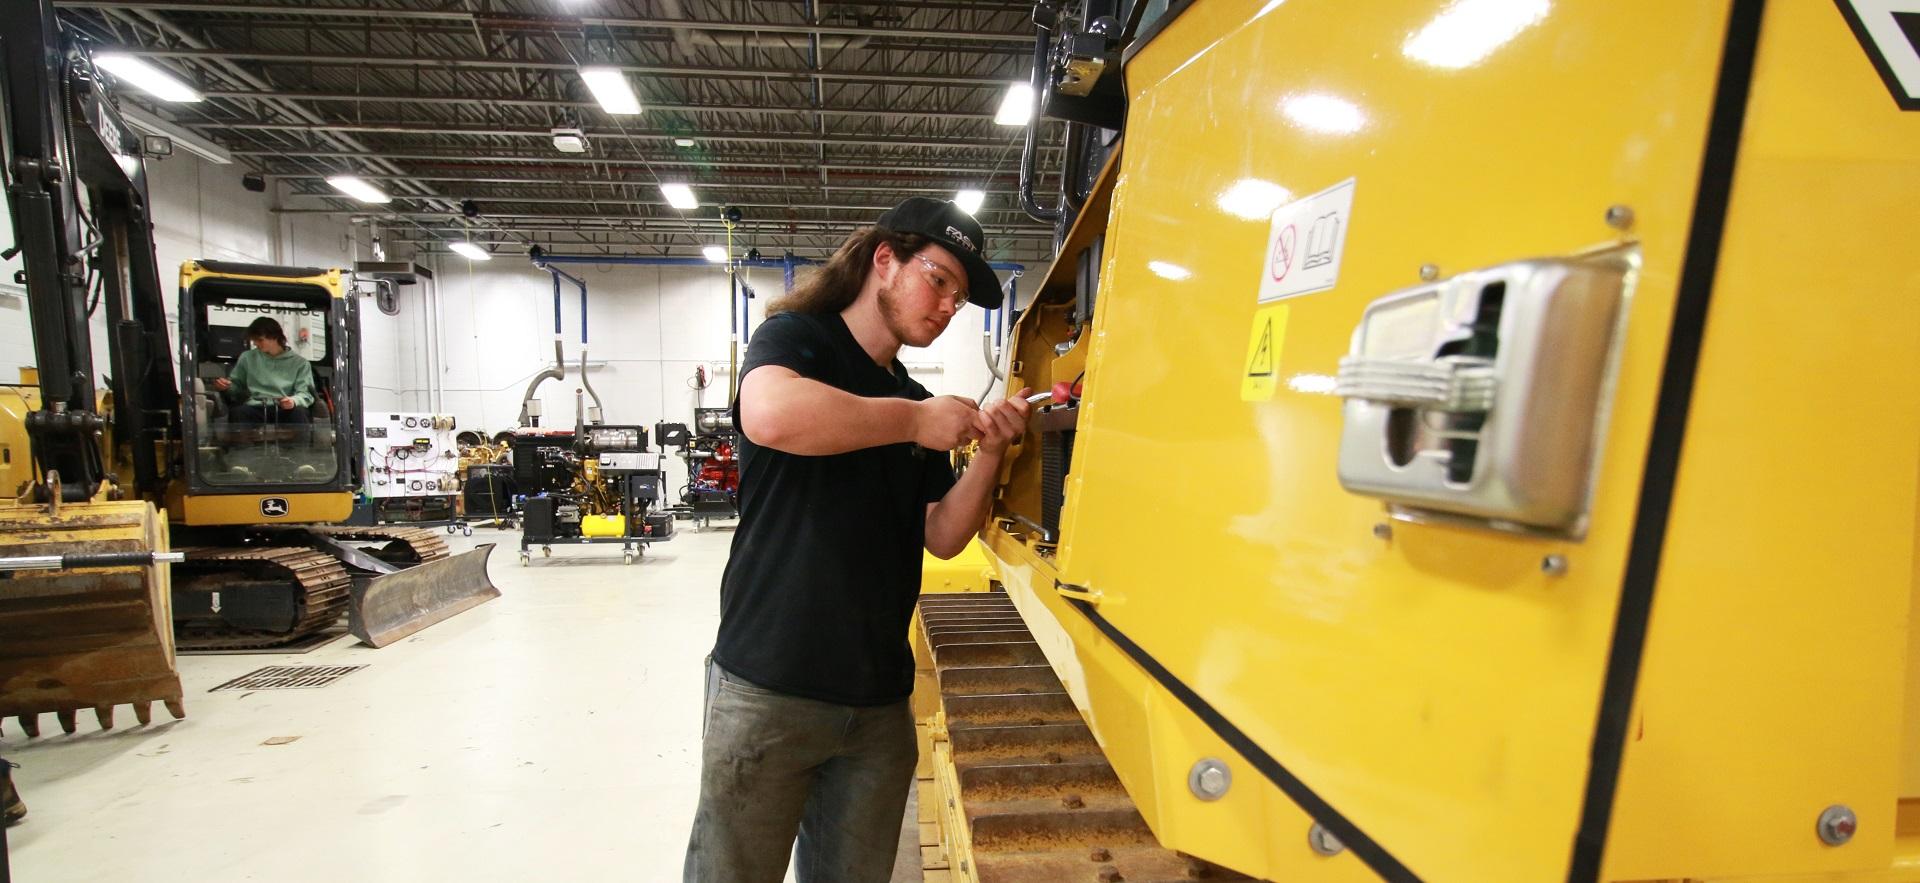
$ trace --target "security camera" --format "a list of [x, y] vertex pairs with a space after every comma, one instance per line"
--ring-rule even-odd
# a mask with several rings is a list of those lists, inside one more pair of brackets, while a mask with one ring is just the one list
[[264, 192], [266, 189], [266, 181], [263, 175], [256, 173], [248, 173], [243, 175], [241, 180], [245, 190], [252, 192]]
[[722, 211], [722, 216], [729, 224], [737, 224], [742, 221], [743, 215], [739, 208], [735, 206], [726, 206]]
[[459, 206], [462, 216], [469, 219], [477, 218], [482, 214], [480, 204], [470, 198], [460, 201]]

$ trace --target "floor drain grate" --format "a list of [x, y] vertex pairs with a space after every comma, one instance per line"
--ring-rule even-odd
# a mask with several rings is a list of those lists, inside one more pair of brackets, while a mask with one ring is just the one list
[[366, 665], [339, 665], [334, 666], [271, 666], [262, 668], [212, 688], [209, 692], [236, 690], [310, 689], [325, 687]]

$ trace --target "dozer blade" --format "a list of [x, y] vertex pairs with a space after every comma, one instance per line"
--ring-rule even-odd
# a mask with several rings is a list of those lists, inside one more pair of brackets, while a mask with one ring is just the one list
[[459, 555], [437, 559], [378, 576], [355, 576], [349, 612], [349, 631], [363, 642], [375, 648], [382, 648], [501, 595], [490, 581], [486, 565], [494, 544], [486, 544]]
[[[68, 733], [76, 726], [76, 711], [92, 709], [103, 729], [111, 724], [114, 705], [133, 703], [145, 723], [150, 701], [160, 701], [177, 717], [183, 716], [182, 688], [175, 664], [170, 615], [169, 568], [165, 565], [14, 572], [0, 579], [0, 718], [13, 717], [30, 738], [39, 732], [39, 715], [52, 711]], [[122, 501], [69, 505], [50, 515], [44, 507], [0, 504], [0, 556], [162, 552], [168, 549], [167, 526], [146, 502]]]

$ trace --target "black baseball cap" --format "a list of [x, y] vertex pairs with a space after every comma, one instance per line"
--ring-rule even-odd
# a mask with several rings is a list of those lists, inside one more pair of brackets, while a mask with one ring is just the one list
[[1002, 301], [1002, 290], [996, 274], [982, 255], [987, 243], [982, 228], [974, 218], [950, 201], [927, 197], [910, 197], [880, 217], [877, 226], [894, 232], [920, 234], [942, 246], [960, 260], [967, 273], [969, 302], [990, 310], [999, 307]]

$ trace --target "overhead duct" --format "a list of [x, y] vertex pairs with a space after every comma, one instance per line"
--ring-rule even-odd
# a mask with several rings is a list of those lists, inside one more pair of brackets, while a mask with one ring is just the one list
[[585, 393], [593, 399], [592, 409], [586, 415], [587, 421], [596, 424], [603, 421], [604, 409], [602, 401], [587, 376], [588, 322], [587, 287], [583, 280], [555, 267], [548, 265], [541, 256], [534, 256], [533, 266], [550, 273], [553, 283], [554, 335], [554, 364], [532, 378], [523, 396], [519, 421], [522, 426], [537, 425], [540, 409], [535, 399], [539, 386], [547, 380], [560, 380], [565, 378], [565, 368], [563, 347], [562, 296], [561, 280], [565, 280], [577, 287], [580, 297], [581, 349], [580, 358], [580, 374]]

